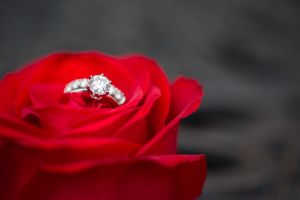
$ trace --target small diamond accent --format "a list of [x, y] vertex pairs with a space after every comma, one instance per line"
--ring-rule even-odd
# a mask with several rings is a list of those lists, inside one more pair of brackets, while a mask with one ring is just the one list
[[101, 75], [91, 76], [89, 82], [88, 86], [90, 91], [91, 91], [93, 95], [100, 96], [108, 94], [109, 90], [111, 86], [111, 81], [106, 77], [102, 74]]

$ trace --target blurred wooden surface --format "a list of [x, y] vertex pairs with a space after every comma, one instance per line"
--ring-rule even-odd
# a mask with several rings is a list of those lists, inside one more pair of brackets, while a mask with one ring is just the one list
[[300, 199], [300, 152], [299, 148], [300, 118], [300, 94], [299, 90], [300, 74], [300, 2], [295, 0], [278, 1], [266, 0], [230, 1], [201, 0], [184, 1], [176, 0], [129, 1], [101, 0], [62, 0], [42, 1], [0, 0], [0, 74], [13, 70], [23, 63], [53, 51], [97, 49], [112, 54], [120, 54], [132, 52], [139, 52], [152, 56], [158, 60], [172, 79], [181, 74], [197, 78], [204, 86], [206, 95], [201, 109], [182, 124], [180, 135], [180, 152], [185, 153], [204, 153], [208, 155], [209, 173], [202, 200], [268, 199], [273, 200]]

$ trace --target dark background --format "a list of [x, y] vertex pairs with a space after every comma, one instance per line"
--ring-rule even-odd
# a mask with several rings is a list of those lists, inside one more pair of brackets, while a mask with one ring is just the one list
[[180, 148], [182, 153], [206, 153], [208, 157], [208, 177], [202, 198], [204, 200], [268, 199], [273, 200], [300, 199], [300, 152], [299, 148], [300, 130], [300, 93], [299, 89], [300, 75], [300, 0], [247, 0], [243, 1], [235, 0], [220, 1], [214, 0], [141, 0], [134, 1], [122, 0], [46, 0], [0, 0], [0, 76], [33, 59], [54, 51], [67, 50], [85, 50], [96, 49], [112, 54], [117, 54], [140, 52], [157, 59], [172, 80], [178, 75], [184, 75], [196, 78], [204, 85], [206, 95], [201, 108], [198, 112], [183, 122], [180, 134]]

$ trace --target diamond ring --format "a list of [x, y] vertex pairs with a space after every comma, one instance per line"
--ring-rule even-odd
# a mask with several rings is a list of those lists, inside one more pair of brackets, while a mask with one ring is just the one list
[[104, 97], [109, 97], [116, 102], [119, 106], [125, 103], [126, 99], [126, 98], [123, 92], [119, 89], [113, 85], [112, 85], [110, 80], [103, 74], [101, 74], [99, 75], [90, 76], [90, 78], [78, 79], [72, 81], [67, 84], [64, 90], [64, 94], [65, 93], [90, 92], [90, 97], [96, 100], [100, 100]]

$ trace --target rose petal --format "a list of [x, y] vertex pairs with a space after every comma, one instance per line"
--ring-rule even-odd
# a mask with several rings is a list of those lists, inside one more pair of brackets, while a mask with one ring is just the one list
[[148, 66], [143, 63], [141, 63], [140, 58], [137, 56], [125, 56], [120, 58], [119, 59], [119, 60], [121, 63], [129, 72], [132, 76], [135, 82], [135, 85], [141, 88], [144, 94], [145, 94], [150, 86], [150, 75], [148, 70]]
[[[110, 162], [110, 160], [121, 160], [130, 156], [132, 156], [140, 149], [140, 145], [123, 140], [114, 138], [110, 139], [100, 138], [85, 138], [83, 139], [53, 140], [25, 141], [21, 143], [11, 142], [13, 150], [19, 150], [17, 151], [21, 156], [28, 157], [36, 157], [39, 168], [48, 171], [55, 172], [72, 173], [86, 169], [102, 163]], [[13, 156], [11, 159], [14, 160]]]
[[[106, 118], [102, 117], [97, 120], [90, 121], [90, 122], [85, 125], [78, 126], [78, 123], [75, 120], [76, 126], [74, 126], [74, 122], [71, 127], [67, 127], [65, 126], [69, 124], [62, 124], [62, 122], [66, 122], [66, 120], [63, 121], [59, 118], [51, 124], [56, 126], [56, 128], [60, 128], [59, 130], [63, 131], [65, 132], [61, 132], [62, 136], [73, 136], [71, 137], [77, 136], [75, 137], [81, 136], [86, 137], [90, 136], [101, 137], [109, 137], [111, 136], [131, 118], [136, 112], [137, 108], [133, 108], [122, 112], [116, 113]], [[49, 113], [48, 111], [44, 111], [44, 116], [48, 115], [50, 119], [54, 116], [53, 113]], [[74, 121], [74, 116], [69, 116], [68, 120], [69, 118], [73, 123]], [[62, 125], [62, 127], [57, 127], [58, 125]], [[56, 110], [59, 112], [62, 110]], [[47, 121], [46, 119], [43, 121]], [[62, 116], [66, 117], [65, 115]], [[80, 117], [77, 118], [80, 119]]]
[[[48, 131], [46, 130], [42, 131], [42, 132], [36, 127], [19, 118], [17, 118], [14, 116], [12, 117], [8, 115], [4, 114], [0, 114], [0, 137], [12, 140], [21, 141], [26, 141], [26, 140], [30, 141], [34, 141], [39, 139], [40, 138], [48, 137], [49, 135]], [[35, 136], [37, 135], [41, 136], [38, 138]]]
[[[150, 74], [150, 84], [155, 87], [160, 88], [161, 92], [161, 96], [158, 101], [156, 101], [149, 116], [150, 121], [149, 121], [151, 129], [152, 129], [151, 132], [156, 132], [164, 126], [169, 110], [170, 100], [171, 102], [170, 86], [169, 82], [165, 74], [162, 70], [158, 65], [155, 60], [150, 59], [143, 56], [135, 55], [132, 56], [124, 60], [128, 67], [129, 65], [134, 66], [134, 68], [140, 67], [141, 68], [146, 68], [148, 71], [149, 76]], [[145, 78], [142, 76], [137, 74], [134, 79], [140, 79]]]
[[[51, 100], [43, 100], [48, 93], [41, 90], [32, 90], [32, 95], [33, 106], [23, 108], [21, 115], [22, 118], [47, 131], [47, 133], [52, 133], [50, 137], [83, 136], [85, 137], [93, 135], [97, 137], [110, 136], [125, 124], [136, 111], [138, 104], [143, 99], [141, 90], [138, 88], [133, 97], [127, 104], [118, 107], [114, 109], [104, 108], [99, 109], [84, 107], [75, 103], [69, 103], [65, 105], [54, 104], [54, 102], [58, 101], [60, 94], [56, 95], [57, 91], [57, 87], [49, 87], [49, 94], [54, 93], [52, 98], [48, 98]], [[146, 106], [150, 108], [157, 97], [150, 95], [150, 99]], [[42, 136], [36, 135], [37, 138]], [[37, 89], [41, 87], [33, 87]], [[78, 94], [79, 98], [83, 98]], [[114, 123], [114, 126], [110, 125]]]
[[35, 152], [39, 154], [40, 160], [40, 164], [43, 169], [49, 171], [61, 172], [66, 173], [71, 173], [83, 170], [88, 167], [94, 166], [100, 163], [105, 163], [111, 160], [122, 160], [125, 156], [125, 158], [133, 155], [140, 149], [140, 145], [130, 142], [123, 140], [118, 139], [90, 138], [86, 138], [82, 139], [72, 139], [55, 141], [55, 140], [37, 144], [38, 146], [35, 147], [31, 145], [31, 147]]
[[[102, 120], [110, 120], [108, 119], [115, 116], [115, 115], [121, 118], [123, 114], [124, 116], [124, 120], [126, 121], [130, 119], [124, 115], [126, 115], [131, 112], [133, 114], [134, 114], [139, 106], [138, 106], [143, 99], [143, 93], [141, 89], [139, 88], [138, 87], [134, 93], [134, 95], [126, 104], [113, 109], [91, 109], [83, 108], [82, 111], [82, 116], [77, 118], [73, 118], [74, 122], [72, 126], [71, 127], [71, 132], [67, 134], [70, 135], [78, 133], [79, 133], [78, 128], [81, 128], [93, 126], [95, 131], [101, 127], [101, 123], [98, 123]], [[77, 112], [81, 113], [81, 110], [77, 110]], [[119, 127], [115, 125], [114, 127], [120, 128], [123, 126]]]
[[178, 189], [177, 190], [178, 192], [175, 199], [189, 200], [190, 199], [192, 200], [199, 196], [202, 192], [203, 187], [206, 177], [206, 170], [207, 168], [206, 163], [206, 159], [205, 155], [172, 155], [170, 156], [161, 156], [153, 157], [153, 159], [158, 160], [160, 164], [166, 167], [171, 168], [176, 168], [175, 172], [177, 176]]
[[[120, 142], [116, 143], [110, 142], [102, 146], [100, 142], [91, 141], [87, 143], [87, 141], [83, 141], [83, 146], [81, 141], [77, 141], [77, 149], [81, 144], [81, 148], [77, 152], [73, 149], [71, 154], [67, 155], [70, 150], [70, 146], [72, 149], [74, 144], [64, 145], [60, 151], [57, 149], [59, 144], [48, 144], [48, 150], [41, 151], [41, 149], [38, 150], [31, 147], [22, 147], [13, 143], [7, 142], [0, 140], [0, 190], [0, 199], [3, 200], [20, 199], [18, 196], [19, 192], [28, 182], [32, 180], [37, 173], [44, 169], [45, 170], [59, 168], [59, 169], [64, 168], [64, 173], [77, 173], [76, 165], [80, 165], [80, 161], [74, 162], [74, 156], [81, 157], [84, 153], [89, 154], [89, 159], [83, 159], [84, 163], [89, 161], [95, 166], [91, 161], [93, 155], [97, 161], [103, 159], [103, 156], [99, 156], [100, 154], [107, 153], [106, 150], [110, 150], [117, 147], [118, 150], [112, 150], [115, 154], [119, 153], [129, 154], [128, 150], [132, 151]], [[69, 164], [72, 159], [75, 164], [71, 165]], [[95, 155], [98, 150], [99, 155]], [[99, 144], [101, 145], [101, 149], [99, 149]], [[86, 149], [90, 149], [89, 153]], [[131, 146], [135, 148], [138, 146]], [[65, 167], [67, 164], [68, 168]], [[51, 151], [52, 157], [50, 154]], [[104, 144], [103, 140], [102, 144]]]
[[196, 110], [199, 106], [201, 102], [203, 94], [202, 88], [196, 81], [189, 79], [183, 78], [179, 78], [174, 83], [171, 88], [172, 92], [172, 96], [171, 111], [169, 117], [168, 117], [170, 122], [161, 130], [143, 147], [139, 153], [139, 155], [172, 154], [176, 153], [177, 139], [177, 131], [179, 123], [182, 118], [186, 117]]
[[119, 184], [119, 195], [117, 199], [146, 199], [177, 200], [191, 200], [196, 198], [201, 192], [206, 174], [205, 170], [206, 168], [205, 160], [203, 156], [185, 156], [175, 155], [177, 156], [153, 157], [149, 158], [146, 160], [139, 161], [127, 167], [124, 174], [121, 177], [121, 181]]
[[4, 77], [4, 79], [0, 80], [0, 89], [2, 96], [0, 106], [0, 112], [5, 113], [8, 115], [15, 115], [15, 113], [13, 101], [16, 98], [20, 80], [21, 80], [21, 76], [17, 73], [13, 73], [15, 74], [10, 74]]
[[148, 122], [148, 117], [149, 113], [153, 107], [153, 105], [161, 95], [160, 90], [157, 88], [152, 87], [149, 91], [145, 100], [145, 101], [142, 106], [140, 106], [135, 114], [129, 119], [124, 124], [113, 136], [116, 137], [126, 139], [130, 141], [133, 141], [140, 144], [144, 144], [149, 138], [153, 133], [150, 132], [150, 128]]
[[32, 179], [18, 196], [20, 200], [34, 199], [57, 200], [70, 199], [75, 200], [83, 199], [87, 200], [102, 199], [119, 200], [117, 199], [130, 200], [151, 200], [155, 199], [160, 200], [194, 200], [201, 192], [206, 173], [205, 156], [170, 156], [168, 157], [153, 157], [129, 159], [113, 163], [95, 166], [89, 170], [71, 174], [42, 172], [37, 175]]
[[57, 84], [53, 83], [55, 84], [38, 84], [32, 85], [29, 90], [30, 92], [30, 97], [33, 107], [39, 107], [37, 108], [60, 104], [60, 101], [63, 96], [64, 86], [63, 84]]
[[10, 200], [15, 199], [18, 193], [35, 174], [37, 170], [36, 159], [28, 154], [24, 153], [26, 150], [22, 149], [22, 150], [18, 147], [8, 142], [2, 141], [0, 144], [0, 184], [0, 200]]

